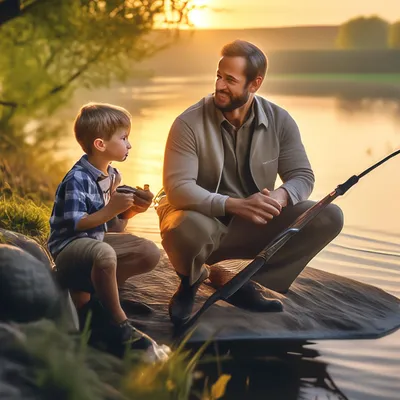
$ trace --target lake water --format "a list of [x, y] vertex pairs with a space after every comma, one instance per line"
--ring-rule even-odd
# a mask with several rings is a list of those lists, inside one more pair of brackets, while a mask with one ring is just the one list
[[[400, 331], [377, 340], [337, 341], [321, 341], [316, 343], [296, 344], [291, 347], [280, 348], [276, 347], [257, 360], [231, 360], [216, 367], [215, 376], [221, 372], [233, 374], [228, 398], [293, 399], [348, 399], [379, 400], [400, 399]], [[357, 174], [399, 147], [400, 143], [400, 106], [396, 101], [379, 99], [347, 100], [332, 96], [323, 97], [268, 95], [268, 80], [260, 94], [288, 110], [299, 125], [304, 143], [316, 176], [316, 184], [311, 199], [320, 199], [353, 174]], [[345, 226], [341, 234], [311, 262], [311, 266], [377, 286], [400, 298], [400, 215], [399, 208], [400, 188], [400, 157], [393, 159], [364, 178], [344, 196], [337, 199], [336, 203], [344, 210]], [[82, 92], [58, 115], [71, 125], [70, 134], [64, 141], [62, 154], [72, 162], [82, 155], [72, 136], [72, 121], [79, 106], [86, 101], [101, 101], [119, 104], [131, 111], [134, 118], [131, 136], [132, 149], [127, 160], [116, 165], [123, 174], [125, 183], [131, 185], [149, 184], [155, 194], [161, 186], [164, 146], [170, 126], [176, 116], [213, 89], [213, 77], [171, 78], [153, 78], [147, 85], [131, 83], [89, 93]], [[129, 222], [129, 231], [148, 238], [160, 245], [158, 221], [154, 208], [138, 216]]]

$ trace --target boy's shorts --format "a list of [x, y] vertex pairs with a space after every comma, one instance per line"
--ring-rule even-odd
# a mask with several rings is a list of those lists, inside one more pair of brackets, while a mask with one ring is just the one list
[[91, 273], [94, 262], [97, 259], [104, 261], [108, 259], [113, 263], [117, 262], [117, 268], [122, 268], [126, 266], [135, 271], [134, 275], [146, 272], [154, 268], [158, 260], [160, 253], [156, 245], [152, 242], [146, 239], [127, 233], [105, 233], [104, 241], [88, 238], [78, 238], [68, 244], [58, 255], [55, 260], [57, 273], [57, 279], [63, 289], [94, 293], [94, 288], [91, 281]]

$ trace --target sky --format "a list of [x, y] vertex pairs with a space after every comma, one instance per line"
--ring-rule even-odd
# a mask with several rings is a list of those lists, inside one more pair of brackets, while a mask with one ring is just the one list
[[233, 28], [238, 29], [243, 28], [311, 25], [337, 25], [349, 19], [362, 15], [366, 16], [377, 15], [391, 22], [400, 20], [400, 0], [337, 0], [333, 1], [321, 0], [194, 0], [199, 5], [205, 4], [209, 8], [214, 8], [221, 11], [213, 11], [209, 9], [197, 10], [192, 13], [192, 20], [198, 28], [219, 28], [226, 29]]

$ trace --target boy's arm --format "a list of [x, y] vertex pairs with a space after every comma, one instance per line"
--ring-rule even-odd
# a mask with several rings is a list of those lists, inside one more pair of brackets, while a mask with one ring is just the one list
[[86, 214], [76, 223], [76, 230], [81, 231], [86, 231], [106, 223], [122, 212], [133, 206], [134, 202], [133, 196], [129, 194], [115, 192], [112, 196], [108, 204], [104, 207], [98, 211], [90, 215]]

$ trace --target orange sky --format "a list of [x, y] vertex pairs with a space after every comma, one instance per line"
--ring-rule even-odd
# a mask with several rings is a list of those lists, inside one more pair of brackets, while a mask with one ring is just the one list
[[204, 4], [222, 11], [200, 10], [192, 14], [193, 19], [198, 28], [221, 28], [225, 29], [234, 28], [269, 27], [303, 25], [332, 25], [339, 24], [353, 17], [363, 15], [367, 16], [376, 14], [392, 22], [400, 19], [400, 0], [337, 0], [333, 1], [319, 0], [195, 0], [200, 4]]

